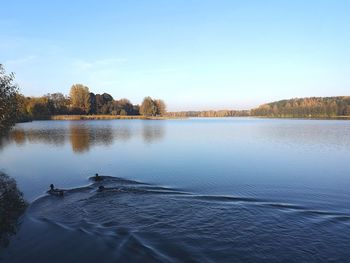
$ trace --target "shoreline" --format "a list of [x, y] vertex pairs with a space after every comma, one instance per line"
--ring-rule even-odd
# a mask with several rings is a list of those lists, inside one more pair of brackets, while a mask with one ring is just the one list
[[288, 117], [266, 116], [237, 116], [215, 117], [189, 117], [183, 116], [185, 117], [169, 116], [153, 116], [131, 115], [127, 116], [121, 115], [54, 115], [49, 118], [49, 120], [116, 120], [114, 119], [129, 120], [137, 119], [146, 120], [164, 120], [173, 119], [206, 118], [210, 119], [211, 118], [217, 119], [222, 118], [248, 118], [271, 119], [289, 119], [294, 120], [292, 119], [298, 120], [296, 119], [305, 120], [350, 120], [350, 116], [344, 116], [322, 117]]
[[157, 120], [176, 119], [180, 119], [182, 118], [163, 116], [152, 116], [132, 115], [82, 115], [53, 115], [55, 116], [51, 116], [48, 120], [120, 120], [118, 119], [125, 120], [132, 120], [136, 119], [145, 120]]
[[304, 120], [350, 120], [350, 116], [345, 116], [323, 117], [279, 117], [273, 116], [275, 117], [269, 116], [237, 116], [215, 117], [190, 117], [182, 116], [184, 117], [170, 116], [151, 116], [133, 115], [129, 115], [123, 116], [125, 115], [56, 115], [43, 119], [36, 119], [16, 122], [19, 123], [24, 123], [34, 121], [46, 120], [69, 121], [94, 120], [182, 120], [191, 118], [196, 119], [218, 119], [241, 118], [248, 118], [269, 119]]

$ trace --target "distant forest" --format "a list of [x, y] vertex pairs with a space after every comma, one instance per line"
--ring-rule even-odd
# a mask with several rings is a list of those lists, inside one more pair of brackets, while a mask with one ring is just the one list
[[337, 97], [320, 97], [302, 98], [298, 98], [287, 100], [283, 100], [275, 102], [264, 104], [255, 109], [250, 110], [250, 116], [275, 117], [300, 118], [324, 118], [335, 117], [350, 116], [350, 96], [339, 96]]
[[239, 117], [250, 116], [250, 111], [248, 110], [217, 110], [219, 111], [210, 110], [208, 111], [187, 111], [173, 112], [169, 112], [165, 115], [167, 116], [174, 117]]
[[344, 96], [340, 97], [322, 97], [300, 98], [285, 100], [264, 104], [255, 109], [247, 110], [230, 110], [208, 111], [191, 111], [169, 112], [165, 115], [173, 117], [245, 117], [249, 116], [256, 117], [266, 117], [289, 118], [320, 118], [345, 117], [350, 117], [350, 96]]

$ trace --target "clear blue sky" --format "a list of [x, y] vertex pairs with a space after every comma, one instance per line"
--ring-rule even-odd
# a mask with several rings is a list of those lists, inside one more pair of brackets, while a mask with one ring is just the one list
[[68, 93], [72, 83], [86, 84], [93, 93], [107, 92], [116, 98], [128, 98], [134, 103], [140, 103], [145, 95], [165, 99], [170, 110], [211, 109], [234, 108], [242, 109], [253, 107], [265, 102], [292, 97], [350, 95], [350, 1], [346, 0], [254, 0], [143, 0], [87, 1], [20, 1], [12, 0], [1, 2], [0, 33], [0, 63], [4, 64], [7, 71], [14, 71], [23, 94], [36, 96], [56, 92]]

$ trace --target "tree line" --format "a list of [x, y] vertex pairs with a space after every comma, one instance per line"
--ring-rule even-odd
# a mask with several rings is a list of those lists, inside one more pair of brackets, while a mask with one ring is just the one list
[[245, 117], [249, 116], [254, 117], [266, 117], [289, 118], [320, 118], [345, 117], [350, 117], [350, 96], [340, 96], [336, 97], [320, 97], [300, 98], [296, 98], [288, 100], [282, 100], [261, 105], [259, 107], [249, 110], [229, 110], [207, 111], [191, 111], [169, 112], [165, 115], [173, 117]]
[[40, 97], [27, 97], [19, 93], [18, 86], [14, 83], [14, 73], [7, 74], [2, 64], [0, 64], [0, 133], [4, 133], [17, 122], [21, 122], [33, 120], [45, 119], [49, 119], [54, 115], [81, 115], [85, 114], [94, 115], [125, 115], [162, 116], [166, 114], [166, 105], [162, 99], [153, 99], [150, 97], [145, 97], [141, 105], [134, 105], [127, 99], [119, 99], [115, 100], [109, 93], [97, 94], [90, 92], [87, 86], [80, 84], [74, 84], [71, 88], [68, 96], [61, 93], [48, 94]]
[[210, 110], [208, 111], [188, 111], [172, 112], [168, 112], [165, 116], [174, 117], [184, 118], [189, 117], [243, 117], [250, 116], [250, 111], [248, 110], [221, 110], [213, 111], [215, 110]]
[[350, 116], [350, 96], [339, 96], [337, 97], [318, 97], [302, 98], [298, 98], [287, 100], [282, 100], [270, 103], [264, 104], [255, 109], [250, 110], [250, 116], [276, 117], [299, 118], [322, 118], [335, 117]]
[[145, 97], [141, 105], [134, 105], [127, 99], [119, 99], [115, 100], [109, 93], [95, 94], [89, 91], [89, 88], [81, 84], [74, 84], [71, 88], [69, 96], [66, 96], [61, 93], [48, 94], [41, 97], [26, 97], [22, 95], [18, 95], [19, 107], [19, 119], [22, 121], [33, 119], [47, 119], [54, 115], [82, 115], [86, 114], [91, 115], [133, 115], [156, 116], [160, 116], [166, 114], [166, 105], [162, 100]]

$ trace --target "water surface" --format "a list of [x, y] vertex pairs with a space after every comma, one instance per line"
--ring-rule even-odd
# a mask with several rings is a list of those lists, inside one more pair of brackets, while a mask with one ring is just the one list
[[[0, 147], [0, 169], [16, 179], [26, 199], [32, 202], [24, 217], [19, 233], [13, 237], [9, 247], [0, 251], [0, 257], [9, 262], [20, 262], [24, 258], [45, 262], [53, 250], [58, 261], [73, 262], [75, 255], [85, 261], [93, 261], [102, 258], [107, 262], [141, 260], [171, 262], [195, 261], [200, 262], [287, 262], [345, 262], [350, 256], [350, 162], [350, 121], [253, 119], [249, 118], [228, 118], [224, 119], [199, 119], [152, 121], [136, 120], [80, 121], [44, 121], [16, 125], [9, 137], [2, 140]], [[91, 182], [87, 178], [96, 173], [111, 176], [103, 182], [108, 191], [97, 192], [98, 183]], [[45, 193], [50, 183], [69, 190], [62, 199]], [[71, 255], [63, 252], [73, 248], [75, 252]]]

